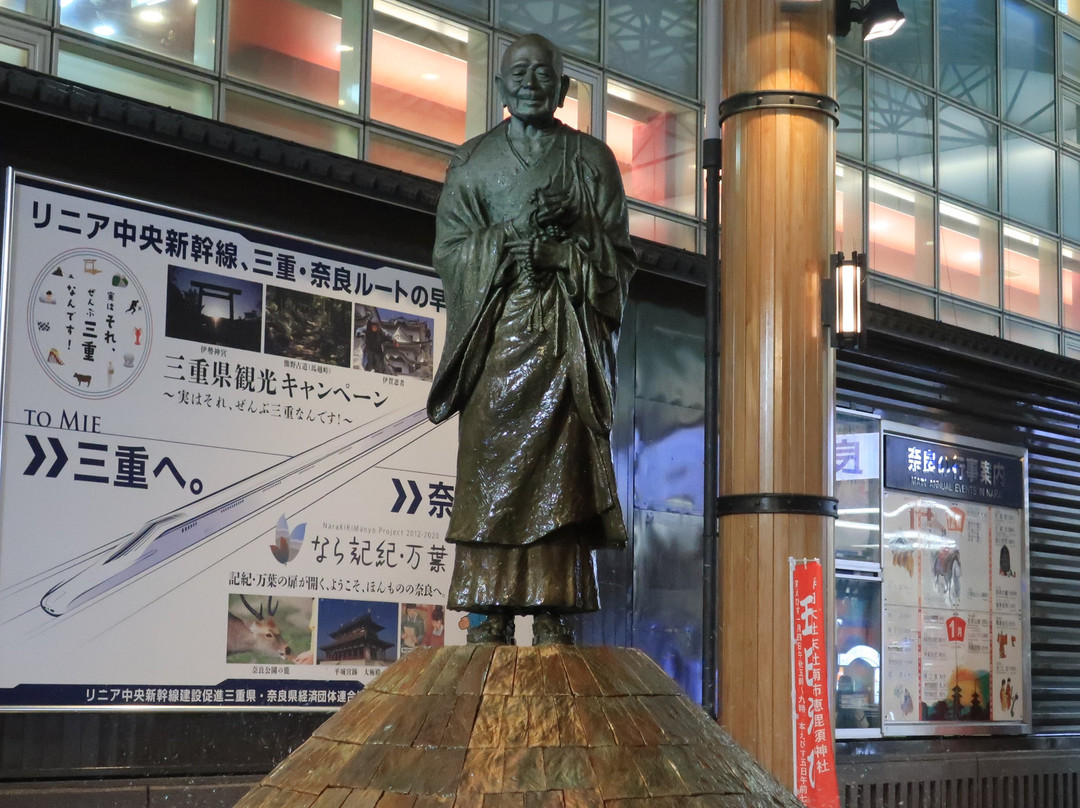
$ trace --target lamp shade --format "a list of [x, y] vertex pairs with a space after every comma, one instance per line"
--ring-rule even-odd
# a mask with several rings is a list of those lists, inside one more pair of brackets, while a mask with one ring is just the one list
[[902, 26], [906, 18], [899, 8], [897, 0], [869, 0], [863, 8], [862, 17], [864, 40], [870, 40], [891, 35]]

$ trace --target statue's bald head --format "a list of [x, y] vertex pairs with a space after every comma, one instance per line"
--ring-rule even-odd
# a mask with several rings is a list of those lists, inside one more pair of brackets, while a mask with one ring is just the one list
[[563, 74], [563, 60], [558, 48], [549, 40], [539, 34], [528, 34], [513, 41], [503, 55], [497, 80], [504, 103], [513, 117], [524, 123], [531, 125], [548, 126], [553, 122], [556, 109], [561, 106], [569, 88], [569, 78]]
[[547, 38], [539, 34], [532, 33], [521, 36], [514, 40], [507, 48], [503, 55], [500, 65], [500, 75], [506, 75], [509, 71], [515, 57], [520, 49], [532, 46], [543, 50], [548, 56], [549, 63], [561, 78], [564, 68], [562, 54], [558, 47]]

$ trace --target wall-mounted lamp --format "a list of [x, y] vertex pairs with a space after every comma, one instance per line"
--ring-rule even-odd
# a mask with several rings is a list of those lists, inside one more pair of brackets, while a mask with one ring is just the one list
[[849, 259], [841, 252], [830, 256], [830, 277], [822, 282], [822, 293], [823, 323], [832, 330], [831, 344], [835, 347], [859, 349], [863, 334], [863, 311], [867, 296], [866, 253], [853, 252]]
[[905, 22], [905, 15], [900, 11], [897, 0], [866, 0], [862, 2], [855, 0], [837, 0], [836, 9], [836, 34], [841, 37], [846, 36], [850, 31], [852, 23], [859, 23], [863, 28], [863, 40], [869, 40], [891, 35]]

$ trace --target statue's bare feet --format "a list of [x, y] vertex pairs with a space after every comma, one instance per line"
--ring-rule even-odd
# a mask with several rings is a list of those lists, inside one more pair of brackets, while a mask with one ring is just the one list
[[474, 626], [470, 626], [467, 630], [467, 644], [491, 644], [510, 645], [514, 644], [514, 615], [490, 614], [485, 620]]
[[575, 641], [574, 630], [560, 614], [552, 612], [541, 612], [535, 615], [533, 625], [533, 645], [573, 645]]

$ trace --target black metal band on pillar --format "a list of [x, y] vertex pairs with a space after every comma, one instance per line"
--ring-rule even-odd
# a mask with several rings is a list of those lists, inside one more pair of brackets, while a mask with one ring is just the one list
[[722, 101], [719, 107], [719, 119], [721, 123], [729, 117], [742, 112], [764, 109], [787, 109], [820, 113], [839, 123], [839, 104], [834, 98], [821, 94], [797, 91], [777, 90], [764, 90], [736, 94]]
[[717, 500], [717, 510], [718, 516], [738, 514], [795, 514], [838, 518], [838, 500], [832, 497], [798, 494], [755, 493], [720, 496]]

